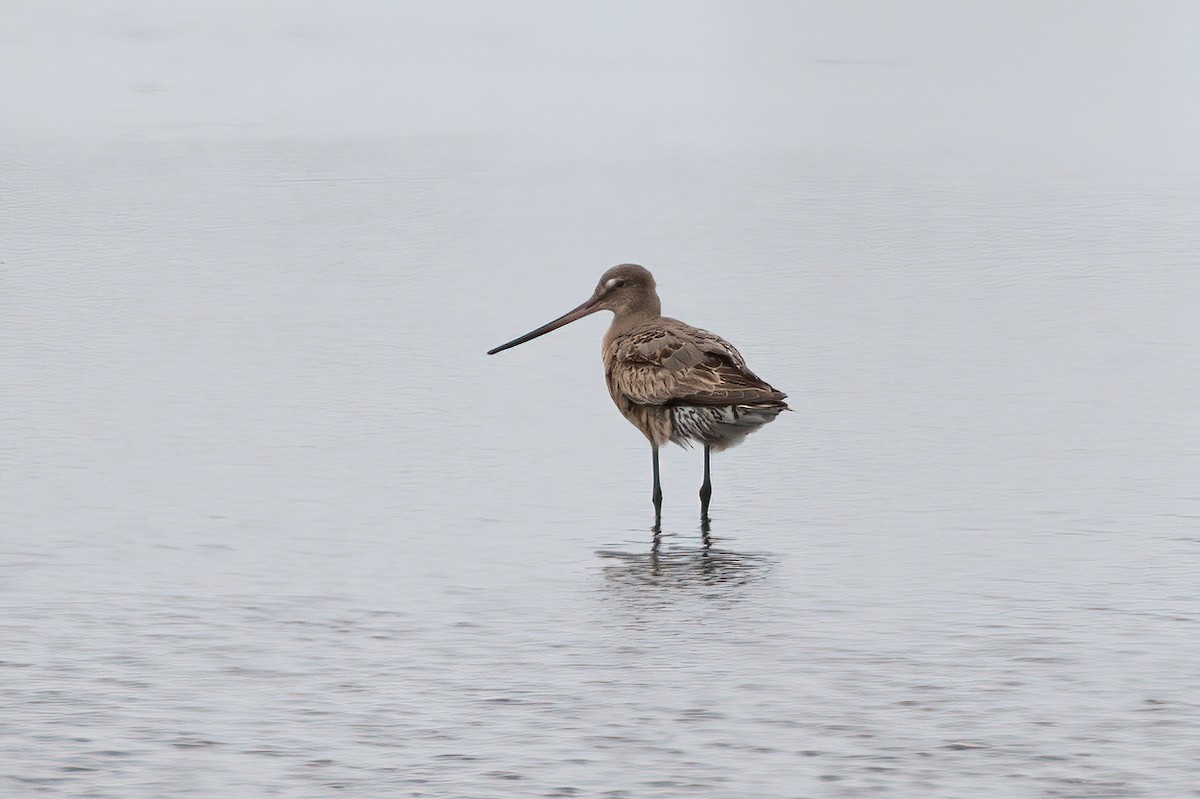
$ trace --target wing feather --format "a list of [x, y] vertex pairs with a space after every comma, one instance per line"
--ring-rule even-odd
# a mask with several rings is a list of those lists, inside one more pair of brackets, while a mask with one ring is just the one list
[[611, 390], [638, 405], [696, 405], [715, 406], [760, 403], [781, 403], [786, 395], [770, 386], [748, 370], [742, 357], [733, 346], [716, 335], [673, 320], [663, 320], [670, 323], [632, 331], [612, 341], [613, 352], [608, 375]]

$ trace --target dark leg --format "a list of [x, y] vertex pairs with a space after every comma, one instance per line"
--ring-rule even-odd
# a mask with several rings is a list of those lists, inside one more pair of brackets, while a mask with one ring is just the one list
[[699, 494], [701, 501], [701, 522], [705, 529], [710, 522], [708, 512], [712, 491], [710, 475], [710, 447], [706, 445], [704, 448], [704, 479]]
[[652, 498], [655, 510], [655, 521], [653, 531], [658, 532], [661, 528], [661, 518], [662, 496], [659, 474], [659, 454], [658, 447], [652, 445], [653, 479], [653, 489]]

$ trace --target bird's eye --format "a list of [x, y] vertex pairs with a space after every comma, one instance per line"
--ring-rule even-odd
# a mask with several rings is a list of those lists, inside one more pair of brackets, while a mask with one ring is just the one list
[[613, 286], [618, 288], [623, 287], [626, 283], [625, 279], [617, 279], [613, 284]]

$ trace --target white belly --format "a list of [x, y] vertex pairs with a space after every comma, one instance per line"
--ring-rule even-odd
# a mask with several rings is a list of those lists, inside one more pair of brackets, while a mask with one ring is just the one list
[[693, 442], [699, 442], [718, 451], [734, 446], [750, 433], [774, 419], [785, 408], [780, 404], [764, 405], [694, 406], [683, 405], [671, 407], [672, 430], [671, 441], [689, 448]]

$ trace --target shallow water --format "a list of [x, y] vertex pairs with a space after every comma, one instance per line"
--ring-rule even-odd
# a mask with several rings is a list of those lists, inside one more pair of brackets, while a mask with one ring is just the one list
[[[386, 137], [189, 130], [69, 142], [12, 137], [1, 205], [0, 363], [5, 444], [0, 454], [0, 793], [7, 796], [733, 797], [1200, 797], [1200, 602], [1194, 586], [1200, 539], [1199, 313], [1200, 194], [1192, 178], [1057, 171], [779, 148], [534, 150], [505, 137]], [[664, 450], [664, 536], [652, 544], [648, 447], [610, 404], [600, 368], [598, 315], [490, 359], [483, 352], [577, 305], [607, 266], [631, 259], [654, 270], [667, 313], [727, 336], [796, 409], [715, 459], [712, 539], [698, 533], [699, 452]]]
[[[356, 795], [959, 796], [973, 792], [1052, 796], [1190, 796], [1199, 746], [1196, 451], [1195, 200], [1167, 190], [1014, 179], [854, 174], [802, 163], [741, 164], [727, 171], [687, 161], [479, 165], [479, 155], [450, 147], [156, 146], [81, 154], [59, 169], [26, 158], [9, 199], [24, 217], [6, 228], [5, 391], [4, 776], [10, 794], [141, 796], [243, 792], [316, 797], [342, 786]], [[669, 312], [725, 333], [766, 379], [790, 392], [795, 410], [715, 460], [714, 539], [705, 547], [696, 528], [699, 453], [672, 449], [664, 457], [666, 536], [651, 549], [647, 447], [609, 404], [596, 350], [603, 323], [593, 318], [492, 359], [482, 351], [575, 305], [608, 263], [648, 249]], [[637, 185], [641, 203], [616, 252], [605, 252], [609, 227], [563, 229]], [[563, 232], [542, 257], [528, 248], [534, 229]]]

